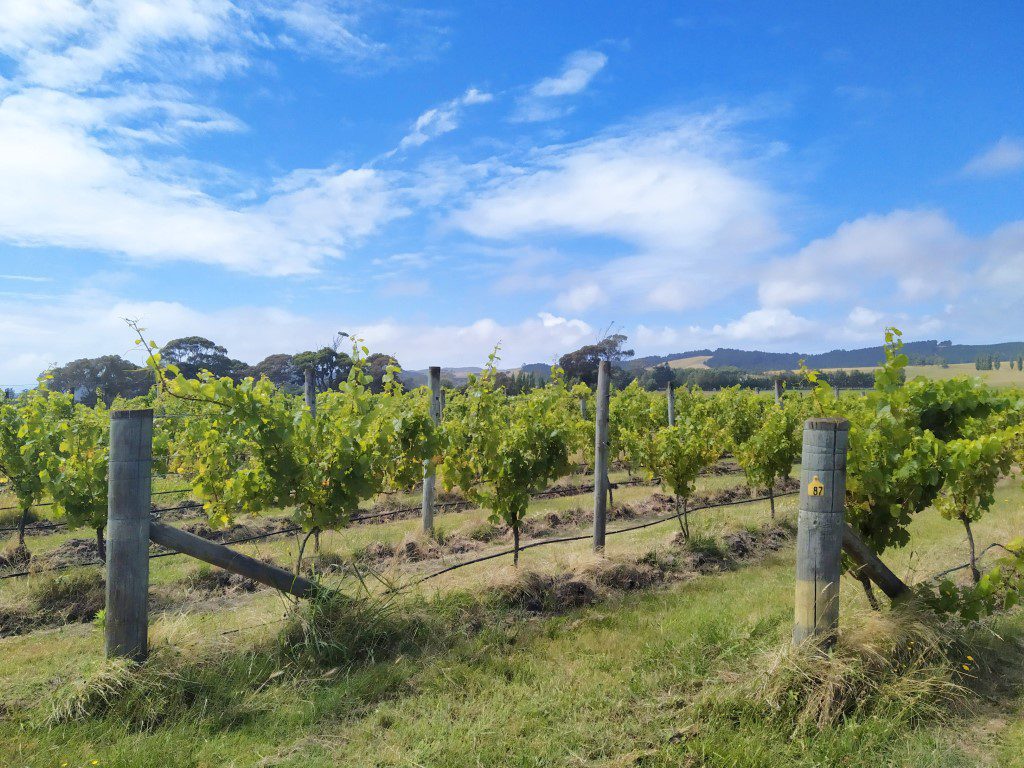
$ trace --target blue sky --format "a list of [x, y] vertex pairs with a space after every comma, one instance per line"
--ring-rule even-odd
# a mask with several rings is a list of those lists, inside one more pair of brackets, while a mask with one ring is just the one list
[[409, 366], [478, 364], [499, 340], [505, 365], [551, 360], [617, 324], [641, 355], [720, 346], [810, 351], [878, 343], [884, 325], [901, 326], [908, 337], [978, 342], [1024, 339], [1024, 5], [1013, 3], [538, 2], [414, 4], [373, 2], [198, 0], [7, 1], [0, 11], [0, 384], [25, 384], [50, 363], [133, 349], [123, 317], [139, 318], [159, 342], [185, 334], [208, 335], [245, 360], [322, 345], [338, 330], [356, 333]]

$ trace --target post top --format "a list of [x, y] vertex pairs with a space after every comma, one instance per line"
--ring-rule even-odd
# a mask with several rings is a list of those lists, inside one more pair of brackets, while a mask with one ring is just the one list
[[441, 371], [441, 366], [429, 366], [429, 372], [431, 376], [439, 376]]
[[118, 410], [114, 410], [110, 412], [110, 418], [113, 420], [138, 419], [152, 418], [154, 412], [151, 407], [146, 409]]
[[847, 419], [840, 417], [816, 417], [805, 420], [804, 429], [828, 431], [848, 431], [850, 427], [850, 423]]

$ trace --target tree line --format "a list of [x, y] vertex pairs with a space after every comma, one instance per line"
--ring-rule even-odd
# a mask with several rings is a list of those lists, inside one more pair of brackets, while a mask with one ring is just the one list
[[[303, 390], [305, 369], [311, 369], [316, 392], [334, 391], [347, 379], [352, 366], [352, 357], [341, 346], [347, 334], [339, 333], [329, 345], [297, 353], [274, 353], [254, 365], [231, 357], [226, 348], [205, 337], [189, 336], [171, 340], [159, 350], [163, 359], [191, 379], [205, 369], [218, 378], [227, 377], [237, 383], [246, 377], [265, 378], [283, 391], [296, 395]], [[665, 363], [643, 369], [629, 368], [624, 363], [635, 355], [634, 350], [627, 348], [628, 336], [616, 332], [593, 344], [589, 344], [560, 356], [558, 363], [568, 381], [595, 387], [599, 362], [606, 359], [612, 363], [612, 385], [621, 390], [634, 381], [647, 391], [662, 390], [670, 383], [677, 387], [694, 387], [704, 390], [716, 390], [736, 386], [746, 389], [769, 390], [779, 378], [787, 388], [800, 388], [806, 384], [799, 373], [754, 373], [735, 367], [674, 369]], [[131, 398], [145, 395], [153, 384], [152, 373], [118, 355], [78, 359], [44, 372], [50, 390], [73, 393], [77, 400], [89, 406], [101, 401], [108, 405], [117, 397]], [[508, 395], [524, 394], [544, 385], [550, 376], [550, 365], [534, 364], [516, 370], [496, 372], [494, 383]], [[871, 371], [835, 371], [821, 374], [833, 386], [847, 389], [865, 389], [874, 385]], [[375, 353], [367, 357], [366, 368], [372, 392], [380, 393], [388, 366], [401, 366], [394, 355]], [[454, 382], [447, 380], [443, 383], [450, 388], [458, 388]]]
[[[304, 369], [311, 368], [317, 391], [332, 391], [348, 379], [353, 360], [340, 346], [345, 334], [338, 334], [332, 343], [317, 350], [310, 350], [294, 354], [282, 353], [271, 354], [255, 365], [230, 357], [226, 348], [205, 337], [191, 336], [171, 340], [159, 350], [163, 360], [177, 367], [185, 377], [194, 378], [204, 369], [218, 378], [225, 377], [237, 382], [247, 377], [257, 379], [266, 378], [279, 389], [292, 394], [300, 394], [304, 385]], [[91, 406], [101, 401], [108, 405], [117, 397], [130, 398], [146, 395], [154, 383], [152, 372], [118, 355], [107, 355], [99, 357], [78, 359], [50, 369], [41, 374], [50, 390], [73, 393], [78, 401]], [[387, 367], [399, 364], [394, 356], [376, 352], [365, 360], [365, 370], [370, 379], [371, 392], [381, 392]]]

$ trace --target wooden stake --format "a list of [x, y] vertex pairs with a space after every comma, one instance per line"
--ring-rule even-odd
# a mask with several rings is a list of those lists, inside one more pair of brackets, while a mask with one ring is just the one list
[[150, 522], [153, 409], [119, 410], [111, 412], [108, 490], [105, 633], [105, 652], [107, 658], [124, 657], [143, 662], [148, 654], [148, 588], [149, 570], [148, 547]]
[[149, 527], [149, 537], [153, 542], [266, 585], [283, 592], [302, 598], [310, 597], [320, 588], [314, 583], [288, 571], [268, 564], [211, 541], [166, 524], [152, 522]]
[[[422, 504], [421, 513], [423, 530], [428, 534], [433, 534], [434, 528], [435, 497], [436, 493], [436, 469], [432, 459], [426, 465], [424, 469]], [[442, 394], [440, 378], [440, 366], [430, 366], [428, 384], [431, 392], [429, 409], [431, 418], [435, 426], [439, 425], [441, 420]]]
[[782, 400], [782, 380], [778, 378], [774, 380], [774, 398], [776, 405], [781, 404]]
[[675, 426], [675, 400], [673, 383], [669, 382], [666, 389], [667, 401], [667, 418], [668, 426], [673, 427]]
[[838, 628], [840, 560], [844, 529], [844, 511], [846, 480], [846, 457], [849, 423], [845, 419], [829, 418], [812, 418], [804, 422], [800, 500], [798, 519], [795, 613], [793, 644], [799, 644], [809, 639], [819, 638], [826, 643], [831, 642]]
[[607, 512], [607, 504], [609, 485], [607, 473], [609, 438], [610, 362], [605, 360], [599, 362], [596, 396], [595, 460], [594, 473], [594, 532], [593, 545], [596, 553], [604, 550]]
[[877, 585], [890, 600], [894, 600], [910, 593], [910, 588], [884, 564], [881, 560], [861, 539], [852, 527], [847, 522], [843, 529], [843, 537], [842, 541], [843, 549], [858, 567], [858, 572], [869, 578]]

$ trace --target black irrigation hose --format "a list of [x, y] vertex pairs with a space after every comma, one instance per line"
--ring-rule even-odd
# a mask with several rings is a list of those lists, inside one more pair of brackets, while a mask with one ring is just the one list
[[[68, 527], [68, 524], [63, 522], [37, 521], [38, 522], [28, 524], [25, 528], [26, 532], [31, 531], [50, 531], [62, 529]], [[179, 506], [152, 509], [149, 513], [157, 517], [162, 513], [187, 509], [196, 509], [202, 506], [199, 502], [187, 502]], [[13, 526], [9, 527], [0, 527], [0, 534], [12, 532], [20, 530], [18, 526]]]
[[[426, 575], [405, 585], [402, 589], [414, 586], [460, 568], [504, 556], [513, 554], [517, 550], [513, 548], [466, 561], [452, 565]], [[673, 513], [671, 515], [634, 525], [612, 530], [606, 532], [606, 536], [634, 531], [678, 519], [681, 513]], [[592, 538], [592, 533], [562, 537], [541, 540], [524, 544], [519, 547], [519, 551], [549, 544], [563, 543], [586, 540]], [[687, 514], [691, 514], [698, 511], [769, 500], [769, 495], [736, 501], [714, 503], [688, 509]], [[799, 490], [774, 494], [774, 498], [797, 495]]]
[[[456, 569], [513, 553], [515, 551], [510, 549], [453, 565], [423, 577], [402, 588], [408, 588]], [[58, 566], [52, 568], [17, 572], [0, 576], [0, 580], [64, 570], [75, 567], [84, 567], [94, 565], [103, 565], [102, 561], [96, 561]], [[280, 530], [217, 543], [225, 545], [240, 544], [296, 532], [303, 530], [299, 525]], [[584, 540], [590, 537], [590, 533], [576, 536], [547, 539], [520, 545], [520, 551], [543, 545]], [[672, 515], [635, 525], [610, 531], [605, 535], [614, 535], [652, 526], [678, 518], [678, 512]], [[771, 497], [765, 496], [742, 500], [705, 505], [689, 510], [688, 514], [697, 511], [767, 500]], [[149, 560], [178, 555], [182, 553], [173, 551], [151, 554]], [[775, 498], [798, 494], [798, 490], [784, 493], [775, 494]]]
[[[418, 511], [422, 508], [418, 505], [398, 508], [381, 512], [358, 516], [351, 518], [349, 522], [357, 522], [411, 512]], [[649, 481], [638, 479], [628, 480], [612, 484], [612, 488], [640, 486], [654, 486], [659, 484], [659, 479], [655, 478]], [[65, 523], [38, 522], [27, 525], [25, 530], [50, 530], [66, 526]], [[558, 498], [560, 486], [554, 486], [532, 494], [530, 498], [542, 498], [550, 494], [552, 498]], [[436, 503], [436, 508], [451, 508], [474, 505], [469, 499], [460, 501]], [[152, 491], [151, 496], [186, 493], [191, 492], [191, 488]], [[0, 533], [6, 533], [19, 530], [18, 526], [0, 528]], [[153, 510], [153, 512], [170, 511], [189, 507], [190, 505], [180, 507]], [[0, 507], [0, 511], [19, 510], [19, 506]], [[46, 502], [33, 505], [33, 507], [51, 506], [54, 502]], [[723, 476], [736, 473], [731, 471], [708, 476]], [[582, 492], [585, 493], [593, 490], [592, 486]], [[572, 485], [567, 488], [573, 489]]]
[[[18, 505], [12, 505], [8, 506], [0, 507], [0, 511], [20, 510], [22, 507]], [[29, 509], [39, 507], [52, 506], [54, 502], [43, 502], [30, 505]]]
[[[66, 526], [66, 523], [39, 521], [40, 522], [30, 523], [25, 526], [25, 532], [36, 530], [55, 530]], [[12, 526], [0, 528], [0, 533], [5, 533], [14, 532], [19, 530], [19, 526]]]

